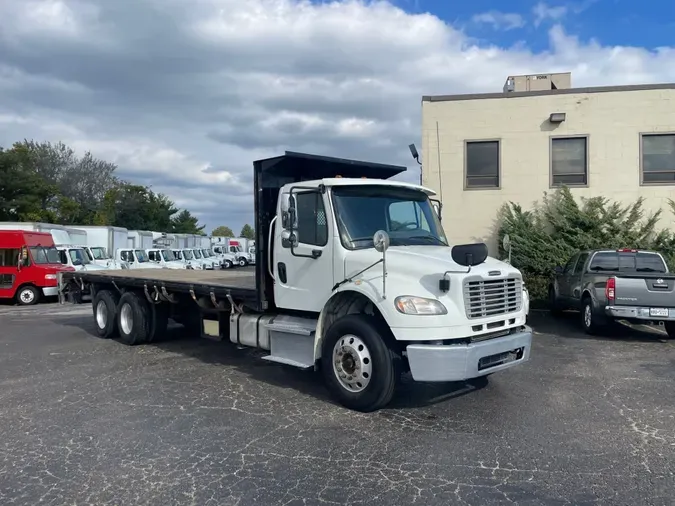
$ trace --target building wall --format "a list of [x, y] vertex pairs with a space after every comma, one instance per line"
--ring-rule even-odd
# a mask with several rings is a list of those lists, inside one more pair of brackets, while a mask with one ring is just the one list
[[[664, 212], [660, 226], [673, 227], [673, 217], [666, 202], [669, 197], [675, 199], [675, 181], [670, 185], [640, 185], [640, 134], [652, 132], [675, 132], [675, 89], [549, 94], [519, 97], [437, 101], [422, 101], [422, 125], [423, 184], [442, 194], [444, 230], [453, 244], [480, 241], [486, 242], [492, 255], [497, 253], [496, 220], [500, 207], [509, 200], [529, 208], [551, 189], [550, 176], [550, 136], [588, 135], [588, 187], [571, 189], [576, 197], [604, 196], [626, 203], [632, 202], [640, 196], [646, 197], [645, 209], [653, 211], [663, 207]], [[500, 139], [501, 184], [499, 189], [464, 189], [465, 140]], [[555, 112], [566, 112], [566, 120], [558, 125], [548, 122], [549, 115]]]

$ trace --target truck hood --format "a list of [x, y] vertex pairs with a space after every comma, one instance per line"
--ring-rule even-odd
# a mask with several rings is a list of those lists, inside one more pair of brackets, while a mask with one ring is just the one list
[[[467, 273], [468, 268], [453, 261], [451, 254], [451, 247], [441, 246], [392, 246], [386, 251], [387, 285], [400, 292], [406, 291], [411, 295], [443, 297], [452, 295], [455, 290], [460, 289], [461, 282], [465, 277], [491, 279], [501, 279], [509, 277], [523, 278], [519, 271], [508, 263], [489, 257], [482, 264], [475, 266]], [[345, 274], [348, 278], [382, 258], [382, 254], [372, 248], [365, 250], [350, 251], [345, 259]], [[373, 280], [378, 279], [381, 284], [382, 264], [369, 268], [360, 278]], [[446, 278], [451, 280], [451, 293], [445, 294], [439, 290], [439, 281], [447, 271]]]

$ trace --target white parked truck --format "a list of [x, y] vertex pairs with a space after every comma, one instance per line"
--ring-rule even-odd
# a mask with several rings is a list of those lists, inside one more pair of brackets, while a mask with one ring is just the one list
[[129, 248], [136, 249], [144, 250], [153, 248], [153, 232], [149, 231], [135, 230], [129, 230], [128, 233], [128, 238], [126, 246]]
[[157, 265], [171, 269], [188, 269], [188, 263], [177, 259], [176, 258], [171, 250], [160, 248], [147, 249], [146, 251], [149, 261]]
[[164, 269], [165, 267], [149, 261], [147, 252], [143, 249], [123, 248], [119, 248], [115, 253], [115, 261], [118, 263], [124, 263], [128, 269], [136, 270], [141, 269]]
[[532, 332], [525, 324], [529, 303], [520, 272], [506, 263], [488, 257], [485, 243], [449, 246], [431, 199], [435, 193], [421, 186], [390, 180], [406, 169], [402, 167], [289, 152], [281, 156], [254, 162], [255, 227], [257, 238], [255, 271], [245, 269], [210, 273], [203, 271], [150, 270], [63, 273], [60, 284], [61, 293], [67, 293], [71, 284], [88, 283], [94, 287], [93, 311], [99, 336], [132, 345], [155, 341], [163, 336], [169, 317], [201, 335], [267, 351], [266, 360], [301, 368], [320, 370], [330, 391], [343, 405], [358, 411], [372, 411], [387, 405], [394, 395], [402, 373], [409, 370], [414, 380], [425, 382], [453, 382], [480, 378], [524, 363], [530, 356]]
[[95, 264], [113, 269], [120, 268], [127, 268], [126, 264], [116, 262], [113, 256], [117, 249], [127, 247], [128, 235], [127, 228], [108, 226], [74, 226], [70, 229], [84, 231], [86, 239], [81, 244], [86, 246], [87, 251], [91, 254], [93, 264]]

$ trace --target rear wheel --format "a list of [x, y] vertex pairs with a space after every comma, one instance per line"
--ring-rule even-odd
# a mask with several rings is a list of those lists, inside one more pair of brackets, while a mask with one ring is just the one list
[[101, 290], [96, 293], [92, 301], [92, 304], [98, 335], [103, 338], [113, 338], [117, 333], [117, 329], [116, 312], [119, 300], [117, 294], [109, 290]]
[[562, 312], [558, 303], [555, 288], [552, 286], [549, 287], [548, 298], [549, 309], [552, 315], [558, 315]]
[[40, 291], [35, 287], [31, 285], [27, 285], [20, 288], [17, 292], [15, 297], [17, 304], [24, 306], [34, 305], [38, 303], [40, 299]]
[[582, 309], [581, 313], [582, 319], [582, 324], [584, 329], [587, 334], [594, 335], [600, 333], [604, 326], [604, 323], [601, 316], [596, 311], [591, 297], [587, 296], [582, 299]]
[[128, 292], [123, 294], [117, 306], [116, 317], [120, 342], [129, 345], [135, 345], [144, 343], [149, 340], [151, 333], [151, 316], [149, 303], [134, 292]]
[[326, 333], [323, 341], [321, 365], [325, 381], [333, 396], [345, 407], [364, 412], [375, 411], [387, 405], [393, 397], [402, 372], [401, 356], [385, 341], [384, 334], [387, 330], [372, 317], [360, 314], [353, 314], [342, 317], [332, 324]]

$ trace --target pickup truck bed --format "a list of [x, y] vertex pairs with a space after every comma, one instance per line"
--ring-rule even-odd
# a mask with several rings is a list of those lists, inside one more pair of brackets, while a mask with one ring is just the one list
[[63, 274], [63, 280], [76, 279], [91, 283], [114, 283], [121, 287], [127, 286], [142, 287], [146, 285], [151, 291], [155, 286], [159, 289], [164, 288], [171, 293], [175, 292], [186, 293], [192, 290], [198, 295], [208, 295], [212, 292], [217, 296], [231, 295], [240, 299], [256, 299], [256, 288], [255, 271], [252, 267], [246, 269], [217, 271], [195, 270], [149, 269], [127, 269], [96, 271], [86, 272], [87, 271], [68, 272]]

